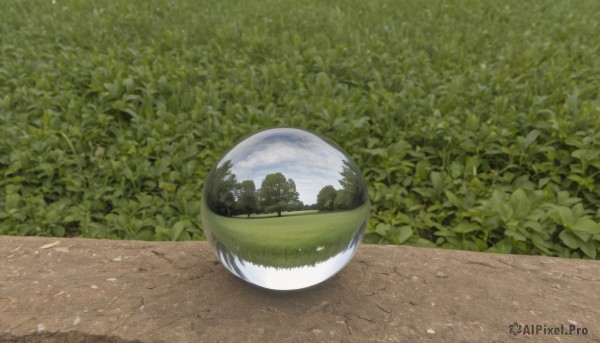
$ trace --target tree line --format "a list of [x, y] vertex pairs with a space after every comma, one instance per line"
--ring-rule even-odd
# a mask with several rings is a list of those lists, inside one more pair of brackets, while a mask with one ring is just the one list
[[358, 173], [353, 170], [347, 161], [345, 160], [341, 174], [342, 178], [338, 181], [341, 185], [341, 189], [336, 189], [331, 185], [327, 185], [321, 189], [317, 196], [316, 208], [320, 211], [332, 211], [347, 210], [355, 208], [361, 205], [365, 202], [366, 198], [365, 190], [361, 186], [360, 177]]
[[300, 200], [295, 181], [291, 178], [287, 178], [280, 172], [272, 173], [265, 176], [258, 190], [253, 180], [244, 180], [239, 182], [236, 175], [231, 170], [233, 164], [229, 159], [214, 170], [206, 181], [206, 187], [205, 200], [210, 209], [214, 212], [228, 217], [240, 215], [247, 215], [263, 213], [276, 213], [280, 218], [283, 211], [294, 211], [314, 209], [321, 211], [330, 211], [352, 209], [364, 203], [366, 195], [364, 189], [359, 189], [359, 176], [345, 160], [341, 174], [342, 178], [338, 181], [342, 187], [337, 191], [332, 185], [325, 186], [319, 193], [315, 204], [305, 204]]
[[279, 217], [283, 211], [303, 210], [305, 206], [299, 199], [299, 194], [296, 189], [295, 180], [286, 177], [280, 172], [269, 174], [262, 181], [260, 189], [257, 189], [253, 180], [244, 180], [238, 183], [237, 176], [230, 171], [233, 165], [230, 161], [225, 161], [221, 167], [216, 168], [207, 181], [207, 197], [206, 202], [211, 210], [219, 214], [227, 216], [234, 216], [244, 214], [248, 216], [255, 213], [276, 213]]

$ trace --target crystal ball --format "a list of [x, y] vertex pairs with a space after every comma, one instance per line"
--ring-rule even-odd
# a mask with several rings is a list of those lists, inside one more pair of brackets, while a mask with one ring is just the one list
[[293, 128], [277, 128], [261, 131], [243, 139], [225, 153], [212, 169], [205, 182], [202, 199], [202, 222], [205, 235], [219, 259], [230, 272], [248, 282], [264, 288], [276, 290], [294, 290], [313, 286], [335, 275], [350, 261], [363, 238], [367, 225], [370, 205], [364, 180], [357, 166], [341, 148], [328, 139], [307, 131]]

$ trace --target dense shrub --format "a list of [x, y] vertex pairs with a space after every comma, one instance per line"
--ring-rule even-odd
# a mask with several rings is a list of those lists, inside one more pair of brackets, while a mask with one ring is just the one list
[[600, 130], [600, 2], [593, 0], [494, 1], [490, 0], [322, 1], [251, 1], [123, 0], [89, 1], [67, 0], [38, 1], [3, 1], [0, 21], [0, 234], [41, 235], [160, 240], [202, 238], [199, 201], [204, 179], [217, 158], [238, 139], [261, 128], [284, 126], [302, 127], [329, 136], [349, 152], [361, 168], [368, 184], [373, 211], [366, 241], [498, 252], [596, 258], [600, 245]]

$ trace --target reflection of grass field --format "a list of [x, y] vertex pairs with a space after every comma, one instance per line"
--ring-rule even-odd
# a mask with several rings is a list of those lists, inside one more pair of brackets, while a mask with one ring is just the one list
[[356, 232], [364, 221], [369, 210], [368, 205], [364, 205], [351, 211], [328, 213], [318, 213], [302, 215], [292, 215], [279, 217], [257, 218], [250, 220], [242, 218], [231, 218], [215, 215], [205, 215], [205, 221], [214, 236], [229, 250], [242, 259], [257, 264], [276, 267], [290, 267], [314, 264], [325, 260], [346, 248]]

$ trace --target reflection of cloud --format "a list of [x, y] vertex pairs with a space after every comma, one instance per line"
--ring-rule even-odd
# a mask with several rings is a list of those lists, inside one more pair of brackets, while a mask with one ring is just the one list
[[318, 193], [326, 184], [339, 188], [338, 181], [341, 177], [342, 161], [348, 159], [343, 153], [318, 137], [302, 130], [292, 129], [277, 129], [260, 132], [245, 140], [234, 149], [226, 154], [222, 161], [231, 159], [233, 163], [232, 172], [236, 174], [238, 181], [250, 179], [255, 181], [256, 187], [260, 188], [262, 181], [267, 174], [279, 172], [295, 181], [300, 200], [306, 204], [314, 204]]

